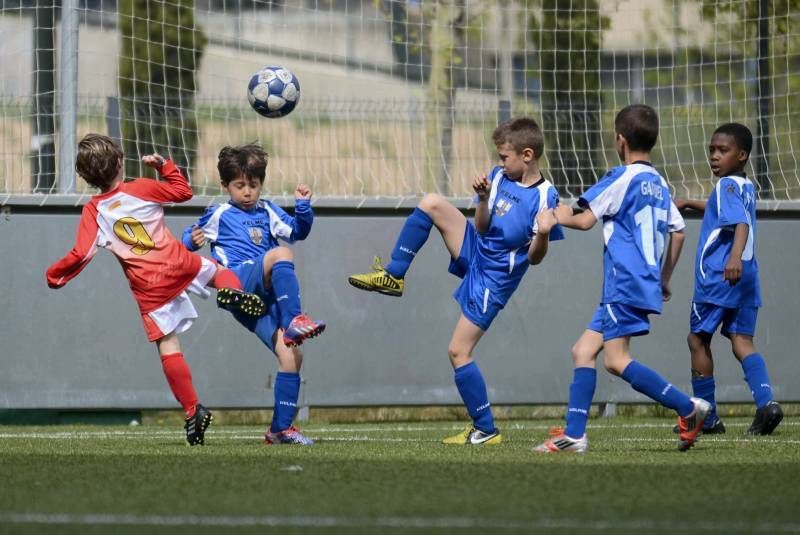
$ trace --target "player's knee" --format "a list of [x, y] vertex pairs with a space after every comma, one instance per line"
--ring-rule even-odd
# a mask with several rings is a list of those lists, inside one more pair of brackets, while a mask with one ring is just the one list
[[735, 335], [731, 337], [732, 350], [736, 358], [740, 361], [756, 351], [752, 339], [748, 337], [738, 336]]
[[423, 196], [417, 207], [428, 214], [437, 210], [440, 205], [445, 201], [444, 197], [439, 194], [435, 193], [428, 193]]
[[465, 361], [469, 360], [470, 356], [462, 349], [454, 345], [450, 345], [448, 348], [448, 356], [450, 360], [454, 365], [461, 364]]
[[293, 261], [293, 254], [292, 250], [284, 246], [279, 246], [272, 249], [264, 255], [264, 266], [265, 270], [271, 269], [271, 266], [280, 261]]
[[589, 355], [585, 349], [577, 342], [571, 349], [573, 364], [577, 367], [585, 366], [593, 361], [593, 355]]
[[700, 350], [703, 346], [703, 342], [701, 338], [694, 333], [690, 333], [687, 337], [687, 343], [690, 350], [694, 352]]

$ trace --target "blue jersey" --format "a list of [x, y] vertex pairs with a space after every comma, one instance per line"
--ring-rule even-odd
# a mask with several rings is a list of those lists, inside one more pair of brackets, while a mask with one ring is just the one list
[[[206, 239], [210, 244], [212, 256], [224, 266], [235, 267], [244, 261], [257, 258], [265, 252], [279, 245], [278, 238], [290, 243], [307, 238], [313, 222], [313, 214], [309, 200], [303, 199], [296, 200], [295, 213], [292, 217], [282, 209], [270, 201], [261, 199], [254, 208], [248, 211], [241, 209], [230, 201], [217, 205], [210, 206], [196, 224], [201, 228]], [[182, 241], [189, 250], [195, 250], [191, 237], [192, 226], [183, 231]]]
[[591, 210], [603, 225], [604, 249], [604, 281], [601, 304], [612, 304], [619, 303], [657, 313], [662, 310], [661, 262], [668, 232], [681, 231], [686, 225], [671, 199], [667, 182], [650, 164], [638, 163], [613, 168], [596, 184], [584, 193], [579, 200], [580, 205]]
[[[730, 176], [719, 179], [707, 202], [699, 238], [695, 262], [695, 284], [694, 303], [709, 303], [728, 308], [751, 307], [761, 307], [760, 288], [757, 263], [755, 255], [756, 229], [755, 187], [747, 177]], [[735, 226], [741, 223], [748, 225], [748, 236], [742, 256], [742, 279], [733, 286], [723, 279], [724, 268], [729, 258], [733, 243]]]
[[[534, 185], [525, 186], [508, 178], [500, 167], [496, 167], [490, 172], [491, 188], [488, 204], [490, 216], [488, 229], [478, 239], [478, 249], [480, 266], [487, 277], [497, 284], [498, 289], [515, 289], [528, 268], [527, 251], [538, 227], [536, 217], [539, 211], [556, 207], [558, 203], [558, 193], [552, 184], [543, 178]], [[561, 240], [564, 236], [562, 228], [557, 225], [550, 232], [550, 241]]]

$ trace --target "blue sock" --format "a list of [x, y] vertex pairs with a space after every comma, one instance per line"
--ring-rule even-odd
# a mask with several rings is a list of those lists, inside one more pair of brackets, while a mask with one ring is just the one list
[[474, 424], [474, 427], [484, 432], [489, 433], [495, 430], [493, 416], [488, 399], [488, 395], [484, 379], [475, 361], [473, 361], [466, 365], [455, 369], [455, 382], [462, 399]]
[[741, 364], [745, 375], [745, 379], [749, 386], [757, 408], [761, 408], [765, 406], [773, 400], [773, 396], [766, 366], [762, 356], [758, 353], [754, 353], [742, 359]]
[[713, 376], [708, 377], [700, 377], [692, 378], [692, 383], [693, 395], [698, 398], [704, 399], [710, 403], [713, 408], [705, 420], [708, 425], [707, 427], [714, 423], [718, 418], [715, 399], [715, 381]]
[[282, 372], [277, 372], [274, 388], [274, 409], [272, 422], [270, 428], [270, 432], [276, 432], [284, 430], [290, 427], [294, 418], [297, 407], [297, 402], [299, 397], [300, 383], [300, 377], [299, 373]]
[[296, 276], [293, 262], [289, 261], [278, 261], [273, 264], [271, 275], [271, 284], [277, 303], [280, 315], [280, 327], [286, 329], [294, 317], [301, 313], [300, 294], [299, 283]]
[[578, 439], [584, 436], [592, 400], [595, 391], [597, 374], [595, 368], [579, 367], [574, 369], [573, 378], [569, 391], [569, 400], [566, 417], [566, 425], [565, 434], [570, 437]]
[[385, 269], [389, 274], [397, 278], [404, 278], [406, 273], [409, 268], [411, 263], [428, 238], [433, 222], [429, 215], [419, 208], [416, 208], [407, 218], [397, 240], [391, 255], [391, 260]]
[[665, 406], [674, 410], [682, 417], [688, 416], [694, 409], [694, 405], [686, 394], [675, 388], [652, 369], [636, 361], [632, 361], [624, 370], [621, 377], [630, 384], [636, 390]]

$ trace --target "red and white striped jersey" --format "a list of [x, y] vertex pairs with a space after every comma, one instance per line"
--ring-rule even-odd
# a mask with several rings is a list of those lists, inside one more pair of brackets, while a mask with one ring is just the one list
[[74, 246], [71, 251], [47, 270], [46, 277], [50, 288], [60, 288], [82, 271], [100, 247], [110, 250], [119, 260], [141, 312], [145, 314], [159, 308], [179, 295], [191, 282], [200, 270], [201, 260], [199, 256], [188, 251], [170, 232], [164, 222], [163, 204], [189, 200], [192, 196], [192, 188], [172, 160], [167, 160], [158, 172], [166, 182], [143, 178], [123, 183], [115, 189], [92, 197], [83, 209]]

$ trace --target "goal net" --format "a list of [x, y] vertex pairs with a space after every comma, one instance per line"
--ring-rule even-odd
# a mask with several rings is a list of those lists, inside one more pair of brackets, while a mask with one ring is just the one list
[[[737, 121], [748, 125], [756, 138], [748, 172], [758, 183], [761, 200], [800, 200], [797, 154], [800, 143], [800, 5], [794, 0], [497, 0], [160, 0], [0, 1], [0, 199], [83, 199], [91, 190], [61, 165], [74, 157], [74, 141], [89, 132], [105, 133], [119, 140], [125, 151], [128, 176], [144, 173], [137, 158], [154, 150], [172, 156], [187, 172], [197, 195], [219, 196], [216, 156], [222, 146], [258, 142], [270, 153], [265, 194], [290, 197], [298, 182], [310, 184], [318, 201], [354, 207], [377, 202], [401, 205], [433, 191], [470, 203], [472, 177], [489, 171], [497, 159], [490, 135], [500, 120], [525, 114], [538, 120], [545, 133], [544, 170], [567, 198], [576, 196], [618, 161], [614, 148], [613, 117], [623, 105], [646, 102], [659, 112], [661, 127], [654, 159], [679, 196], [703, 197], [714, 183], [705, 156], [710, 135], [722, 122]], [[281, 65], [297, 75], [302, 91], [297, 109], [281, 119], [265, 119], [250, 109], [245, 93], [250, 75], [265, 65]]]

